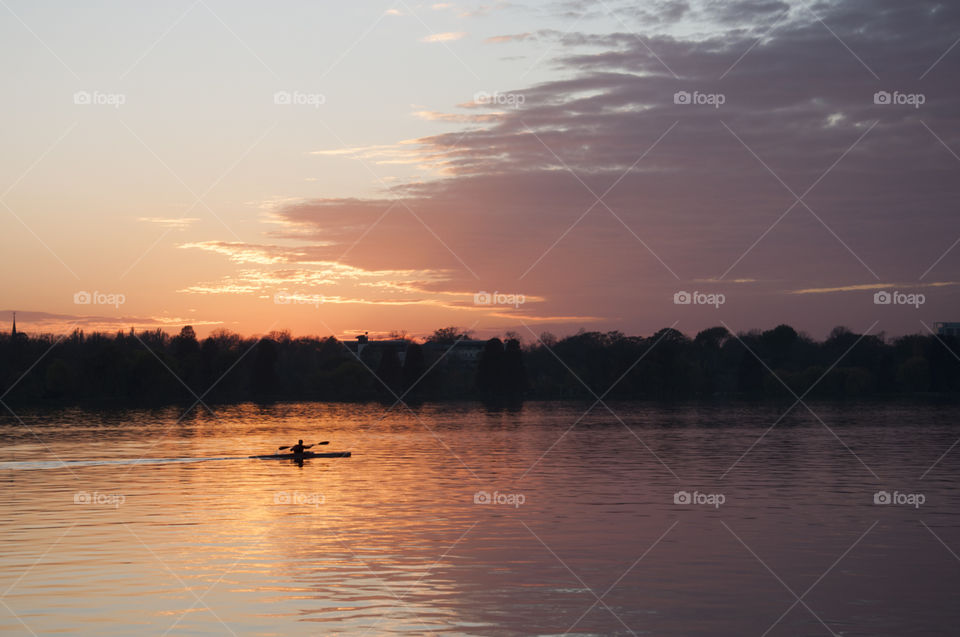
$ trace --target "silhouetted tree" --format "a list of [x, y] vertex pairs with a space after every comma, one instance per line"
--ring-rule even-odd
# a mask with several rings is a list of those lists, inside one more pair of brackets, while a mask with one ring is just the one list
[[620, 332], [580, 332], [562, 339], [548, 335], [524, 348], [517, 339], [487, 341], [477, 362], [447, 349], [467, 334], [456, 327], [437, 330], [427, 345], [408, 343], [404, 364], [400, 366], [398, 344], [368, 343], [359, 362], [354, 350], [335, 338], [293, 337], [287, 332], [275, 332], [261, 342], [219, 329], [202, 340], [187, 326], [172, 338], [161, 330], [104, 333], [76, 330], [65, 336], [0, 333], [0, 379], [7, 403], [53, 401], [72, 403], [125, 401], [144, 404], [195, 401], [181, 383], [182, 378], [198, 394], [214, 388], [204, 401], [242, 401], [251, 399], [330, 400], [371, 400], [384, 398], [385, 391], [371, 369], [397, 392], [410, 388], [428, 369], [432, 369], [412, 394], [420, 400], [482, 397], [497, 400], [519, 396], [556, 399], [589, 399], [609, 391], [609, 398], [688, 398], [714, 395], [789, 398], [790, 391], [816, 398], [916, 395], [930, 393], [960, 395], [960, 339], [918, 333], [889, 340], [883, 335], [862, 335], [840, 327], [819, 343], [783, 324], [770, 330], [731, 334], [721, 326], [701, 331], [693, 340], [669, 327], [646, 337], [627, 336]]
[[402, 369], [398, 354], [394, 347], [387, 347], [383, 351], [380, 357], [379, 363], [375, 371], [376, 375], [380, 382], [378, 384], [381, 389], [386, 390], [385, 385], [391, 390], [395, 392], [398, 390], [402, 381]]
[[527, 389], [527, 383], [526, 372], [523, 359], [523, 354], [519, 340], [515, 338], [510, 338], [506, 343], [503, 355], [503, 373], [504, 389], [505, 393], [513, 397], [517, 397], [522, 396]]
[[253, 385], [252, 389], [255, 394], [261, 397], [271, 396], [276, 391], [276, 378], [277, 344], [269, 338], [264, 338], [256, 344], [253, 372]]
[[457, 327], [447, 327], [435, 330], [432, 335], [428, 338], [428, 342], [451, 345], [459, 340], [470, 339], [470, 331], [462, 331]]
[[403, 368], [403, 388], [405, 391], [413, 388], [411, 393], [415, 395], [421, 395], [426, 388], [422, 385], [427, 379], [420, 380], [427, 369], [423, 348], [418, 343], [410, 343], [407, 347]]
[[486, 343], [478, 362], [476, 378], [477, 386], [481, 392], [492, 396], [501, 393], [504, 387], [504, 347], [502, 341], [498, 338], [491, 338]]

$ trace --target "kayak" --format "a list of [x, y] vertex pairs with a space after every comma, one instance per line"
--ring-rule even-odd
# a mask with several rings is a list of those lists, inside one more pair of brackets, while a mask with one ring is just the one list
[[288, 453], [280, 453], [265, 455], [260, 455], [250, 456], [251, 459], [299, 459], [322, 458], [330, 458], [351, 457], [351, 452], [312, 452], [306, 451], [300, 454]]

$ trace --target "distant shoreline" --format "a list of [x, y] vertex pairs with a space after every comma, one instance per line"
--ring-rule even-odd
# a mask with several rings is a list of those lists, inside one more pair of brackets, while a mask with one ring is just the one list
[[882, 335], [858, 334], [838, 326], [824, 341], [816, 341], [787, 325], [735, 334], [720, 326], [703, 330], [692, 337], [668, 327], [644, 338], [616, 332], [582, 332], [561, 339], [546, 333], [523, 345], [515, 334], [480, 341], [454, 326], [437, 330], [425, 344], [401, 336], [377, 341], [362, 335], [352, 342], [333, 338], [294, 338], [284, 331], [250, 339], [224, 330], [200, 340], [189, 325], [173, 337], [161, 331], [84, 334], [79, 330], [64, 338], [32, 337], [16, 332], [0, 335], [0, 390], [4, 403], [58, 406], [85, 405], [152, 406], [283, 401], [415, 403], [474, 401], [494, 405], [518, 404], [525, 400], [681, 402], [685, 401], [784, 402], [827, 400], [919, 401], [925, 403], [960, 399], [960, 336], [949, 334], [915, 334], [888, 340]]

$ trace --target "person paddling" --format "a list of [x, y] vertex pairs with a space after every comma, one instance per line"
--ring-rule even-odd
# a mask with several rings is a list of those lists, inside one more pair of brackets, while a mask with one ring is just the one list
[[301, 438], [296, 445], [288, 446], [282, 446], [278, 448], [281, 451], [289, 449], [293, 456], [304, 456], [307, 450], [314, 446], [321, 445], [325, 445], [329, 444], [329, 441], [325, 441], [311, 444], [312, 445], [304, 445]]

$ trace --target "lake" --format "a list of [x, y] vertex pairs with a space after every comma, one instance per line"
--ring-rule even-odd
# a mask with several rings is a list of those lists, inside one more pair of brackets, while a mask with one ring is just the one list
[[[0, 427], [4, 512], [0, 525], [0, 634], [300, 635], [376, 634], [513, 635], [956, 635], [960, 624], [960, 493], [956, 490], [960, 455], [960, 407], [813, 403], [782, 416], [790, 405], [660, 405], [612, 402], [609, 409], [584, 403], [527, 403], [517, 409], [493, 409], [474, 404], [400, 406], [298, 403], [199, 407], [183, 417], [182, 409], [17, 411], [22, 424], [8, 414]], [[297, 441], [331, 441], [323, 450], [352, 450], [353, 457], [292, 461], [246, 459]]]

